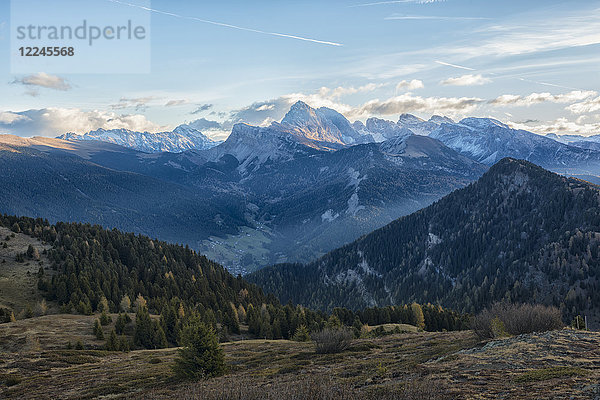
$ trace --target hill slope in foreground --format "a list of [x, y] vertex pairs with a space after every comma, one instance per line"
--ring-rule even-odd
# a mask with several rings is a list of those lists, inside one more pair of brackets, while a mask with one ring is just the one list
[[313, 344], [287, 341], [247, 340], [223, 344], [230, 373], [222, 377], [190, 383], [176, 381], [170, 368], [177, 349], [132, 351], [128, 353], [93, 350], [64, 350], [64, 339], [72, 335], [81, 339], [87, 348], [97, 346], [90, 329], [81, 329], [92, 325], [93, 316], [53, 315], [28, 319], [0, 325], [0, 383], [13, 376], [18, 382], [8, 386], [3, 382], [0, 386], [0, 398], [38, 399], [124, 398], [164, 399], [171, 398], [202, 399], [328, 399], [337, 398], [356, 399], [379, 398], [410, 399], [454, 399], [458, 398], [497, 399], [532, 399], [537, 398], [572, 399], [588, 399], [600, 395], [600, 334], [567, 329], [482, 343], [469, 331], [438, 333], [425, 332], [397, 334], [374, 339], [357, 339], [347, 351], [334, 355], [315, 354]]

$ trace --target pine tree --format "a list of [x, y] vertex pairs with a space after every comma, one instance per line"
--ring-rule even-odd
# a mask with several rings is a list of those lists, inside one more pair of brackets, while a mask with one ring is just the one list
[[111, 351], [118, 351], [119, 349], [119, 344], [115, 330], [113, 329], [110, 334], [109, 337], [106, 342], [105, 346], [106, 350]]
[[226, 368], [223, 351], [219, 344], [215, 329], [195, 319], [185, 326], [182, 333], [182, 342], [184, 347], [178, 351], [178, 355], [175, 361], [174, 371], [178, 376], [193, 379], [216, 376], [220, 375], [226, 372]]
[[101, 325], [104, 326], [105, 326], [111, 323], [112, 322], [112, 318], [106, 313], [106, 310], [103, 310], [101, 314], [100, 321]]
[[310, 341], [310, 335], [305, 325], [300, 325], [296, 330], [292, 338], [295, 341], [301, 342], [305, 342]]
[[123, 334], [124, 329], [126, 325], [125, 319], [123, 315], [119, 313], [119, 314], [115, 323], [115, 327], [116, 333], [120, 335]]
[[138, 308], [136, 315], [134, 338], [134, 342], [136, 346], [149, 349], [153, 347], [153, 340], [152, 323], [147, 308], [144, 306]]
[[97, 340], [104, 340], [104, 336], [100, 322], [98, 319], [95, 319], [94, 325], [93, 332], [96, 337]]
[[130, 350], [130, 343], [128, 339], [123, 335], [121, 335], [119, 339], [119, 350], [125, 352], [129, 352]]

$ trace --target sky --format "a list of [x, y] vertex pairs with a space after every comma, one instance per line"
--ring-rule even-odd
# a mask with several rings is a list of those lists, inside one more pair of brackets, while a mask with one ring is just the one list
[[[344, 114], [351, 121], [374, 117], [395, 120], [404, 112], [427, 118], [436, 113], [458, 120], [466, 116], [493, 117], [517, 128], [543, 133], [600, 135], [600, 1], [507, 0], [383, 1], [370, 0], [278, 1], [80, 0], [77, 4], [86, 12], [116, 19], [141, 11], [149, 16], [148, 58], [125, 54], [131, 50], [103, 54], [93, 73], [74, 69], [15, 71], [9, 59], [16, 54], [10, 43], [16, 22], [10, 18], [16, 1], [0, 0], [0, 51], [7, 56], [0, 58], [0, 132], [26, 136], [56, 136], [68, 132], [82, 133], [99, 128], [119, 128], [155, 132], [170, 130], [182, 123], [190, 123], [215, 139], [224, 139], [237, 121], [264, 126], [281, 119], [294, 101], [301, 100], [314, 107], [328, 106]], [[70, 11], [56, 6], [56, 16]]]

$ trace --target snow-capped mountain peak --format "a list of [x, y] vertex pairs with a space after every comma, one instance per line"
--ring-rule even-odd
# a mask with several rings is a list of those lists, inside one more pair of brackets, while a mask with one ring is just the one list
[[389, 139], [397, 137], [401, 137], [402, 138], [414, 134], [411, 130], [403, 126], [397, 124], [391, 121], [386, 120], [373, 117], [366, 120], [365, 130], [373, 137], [376, 142], [382, 142]]
[[495, 119], [491, 118], [480, 118], [470, 117], [462, 119], [459, 123], [470, 127], [476, 129], [484, 129], [489, 128], [498, 127], [506, 129], [510, 129], [509, 126]]
[[221, 143], [212, 140], [197, 130], [186, 125], [180, 125], [172, 131], [154, 133], [146, 132], [139, 132], [126, 129], [113, 129], [111, 130], [99, 129], [80, 135], [73, 133], [69, 133], [59, 136], [58, 139], [69, 140], [96, 140], [115, 144], [141, 151], [149, 153], [168, 152], [178, 153], [188, 150], [203, 150], [211, 148]]
[[408, 114], [404, 113], [399, 116], [399, 118], [398, 123], [402, 125], [411, 124], [416, 124], [424, 122], [424, 120], [418, 117], [411, 114]]
[[324, 107], [315, 109], [301, 101], [299, 101], [292, 105], [290, 109], [280, 123], [273, 123], [271, 126], [275, 129], [287, 132], [296, 137], [298, 141], [312, 147], [323, 149], [334, 149], [367, 141], [350, 123], [343, 115], [332, 109]]

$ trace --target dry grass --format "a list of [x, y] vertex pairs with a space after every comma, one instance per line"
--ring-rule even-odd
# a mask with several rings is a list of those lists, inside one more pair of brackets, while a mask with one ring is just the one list
[[[43, 299], [37, 288], [37, 273], [40, 267], [39, 262], [46, 268], [50, 265], [49, 260], [42, 253], [44, 249], [49, 249], [50, 245], [44, 245], [38, 240], [23, 234], [15, 234], [15, 237], [9, 237], [14, 233], [10, 230], [0, 226], [0, 307], [5, 307], [13, 310], [16, 316], [28, 305], [33, 309]], [[21, 264], [15, 260], [16, 254], [25, 252], [30, 244], [37, 249], [41, 256], [40, 261], [28, 260]], [[4, 248], [3, 243], [7, 243], [7, 248]], [[8, 235], [10, 240], [5, 240]]]
[[[600, 381], [600, 334], [566, 330], [520, 336], [481, 344], [472, 332], [431, 333], [427, 332], [396, 334], [370, 339], [358, 339], [345, 351], [335, 354], [315, 354], [314, 344], [280, 340], [245, 340], [222, 344], [231, 373], [223, 377], [195, 382], [184, 382], [176, 380], [171, 369], [176, 349], [134, 351], [125, 353], [90, 350], [78, 351], [60, 349], [67, 337], [78, 337], [78, 329], [87, 329], [82, 338], [88, 347], [96, 342], [91, 333], [92, 317], [54, 315], [0, 325], [0, 340], [5, 343], [0, 349], [0, 398], [30, 399], [133, 398], [148, 399], [247, 399], [344, 398], [349, 400], [377, 398], [412, 399], [436, 399], [457, 398], [480, 399], [527, 399], [546, 398], [585, 399], [593, 397], [593, 385]], [[25, 337], [37, 343], [37, 349], [6, 344]], [[66, 333], [59, 333], [61, 325]], [[8, 348], [18, 348], [16, 353]]]
[[381, 327], [385, 332], [390, 332], [399, 331], [403, 333], [412, 332], [416, 333], [419, 329], [415, 326], [407, 324], [393, 324], [389, 324], [375, 325], [365, 325], [365, 329], [368, 333]]

